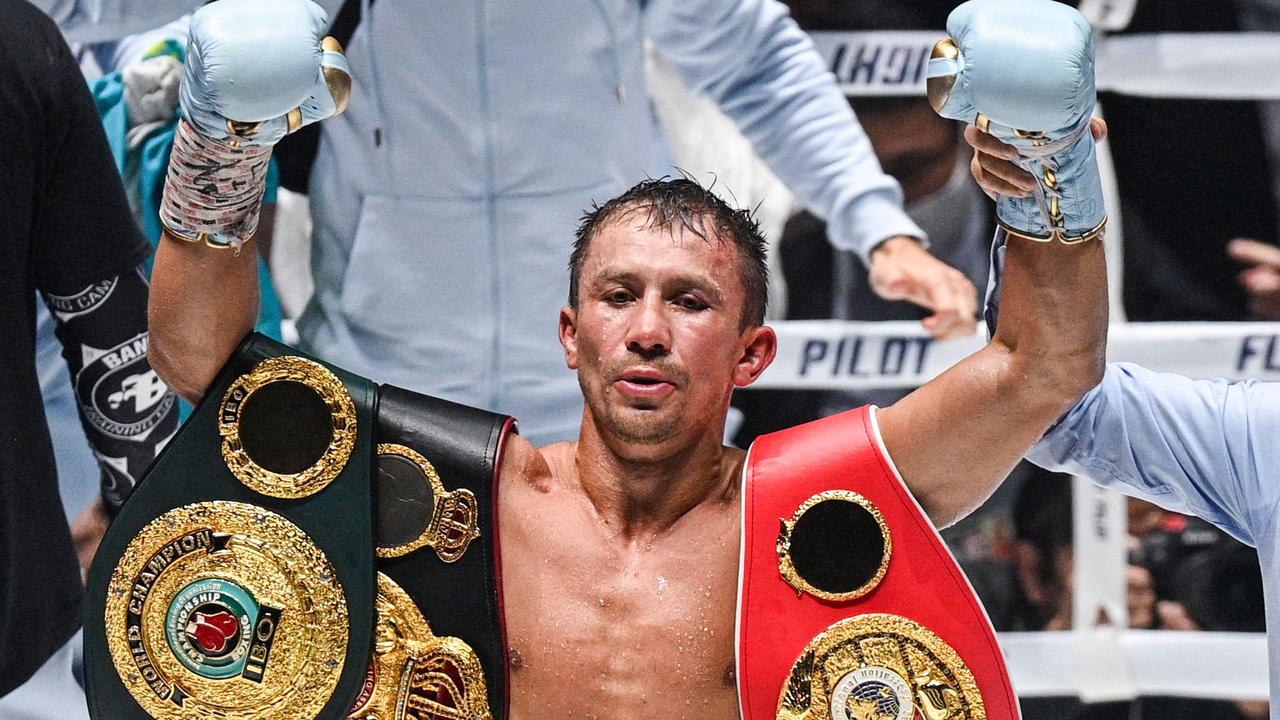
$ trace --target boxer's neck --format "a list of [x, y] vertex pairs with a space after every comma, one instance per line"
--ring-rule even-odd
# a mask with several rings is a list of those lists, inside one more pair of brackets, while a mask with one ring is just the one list
[[736, 497], [737, 479], [742, 460], [742, 451], [724, 447], [717, 438], [704, 438], [657, 458], [635, 459], [634, 455], [617, 451], [586, 423], [575, 453], [575, 474], [584, 494], [603, 523], [621, 539], [630, 542], [650, 538], [663, 534], [694, 509], [704, 504], [730, 502]]

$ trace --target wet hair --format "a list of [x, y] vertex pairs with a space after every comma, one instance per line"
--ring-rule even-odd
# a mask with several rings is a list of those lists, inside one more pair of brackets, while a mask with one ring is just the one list
[[707, 188], [687, 177], [672, 179], [664, 177], [643, 181], [602, 205], [596, 204], [581, 217], [569, 261], [570, 281], [568, 302], [571, 307], [578, 307], [580, 275], [591, 242], [603, 226], [643, 213], [645, 228], [674, 230], [679, 227], [705, 240], [731, 243], [738, 250], [740, 276], [746, 295], [739, 331], [763, 324], [767, 298], [768, 275], [765, 246], [758, 223], [750, 211], [733, 208]]

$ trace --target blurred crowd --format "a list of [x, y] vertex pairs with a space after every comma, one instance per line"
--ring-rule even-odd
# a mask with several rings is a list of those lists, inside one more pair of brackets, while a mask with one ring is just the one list
[[[1280, 101], [1166, 99], [1101, 92], [1099, 107], [1108, 121], [1123, 228], [1123, 313], [1131, 321], [1280, 320]], [[758, 158], [741, 131], [752, 97], [714, 103], [705, 96], [719, 92], [714, 71], [692, 73], [696, 58], [665, 56], [662, 41], [632, 49], [644, 53], [644, 77], [628, 78], [617, 56], [595, 50], [591, 72], [616, 73], [611, 89], [618, 102], [644, 100], [666, 137], [634, 151], [713, 185], [735, 204], [755, 208], [771, 244], [773, 320], [924, 320], [935, 313], [868, 275], [868, 251], [829, 239], [828, 225]], [[373, 207], [333, 183], [360, 184], [379, 168], [335, 169], [418, 125], [378, 126], [365, 138], [367, 111], [388, 99], [358, 86], [362, 73], [443, 72], [440, 68], [387, 69], [370, 35], [379, 31], [403, 42], [394, 29], [376, 22], [382, 3], [332, 0], [326, 8], [342, 22], [357, 82], [350, 127], [321, 137], [312, 184], [337, 199], [323, 208], [272, 180], [256, 250], [261, 256], [265, 293], [259, 330], [296, 342], [299, 324], [342, 349], [333, 361], [409, 387], [414, 383], [376, 375], [351, 348], [393, 341], [400, 315], [373, 326], [359, 318], [319, 319], [325, 313], [391, 312], [389, 304], [352, 301], [383, 290], [376, 275], [340, 278], [345, 298], [328, 297], [337, 256], [359, 252], [359, 238], [398, 221], [412, 235], [427, 211], [382, 199]], [[994, 206], [969, 175], [970, 154], [958, 125], [936, 115], [924, 95], [870, 82], [876, 63], [906, 63], [899, 73], [906, 82], [920, 81], [923, 66], [892, 58], [895, 31], [930, 31], [941, 37], [953, 3], [946, 0], [789, 0], [790, 14], [805, 31], [871, 33], [858, 41], [867, 83], [848, 73], [848, 57], [822, 56], [829, 69], [846, 71], [848, 100], [880, 166], [900, 186], [902, 206], [933, 254], [965, 278], [964, 327], [975, 326], [987, 280]], [[981, 511], [943, 534], [1002, 631], [1063, 630], [1072, 628], [1072, 482], [1024, 464]], [[1141, 629], [1263, 631], [1263, 603], [1256, 554], [1206, 523], [1129, 500], [1128, 624]], [[130, 205], [153, 244], [161, 233], [155, 213], [178, 112], [186, 23], [181, 17], [141, 34], [73, 44], [95, 99]], [[96, 508], [101, 464], [87, 446], [49, 312], [40, 319], [40, 372], [64, 504], [85, 561], [106, 517]], [[1280, 32], [1280, 0], [1134, 0], [1125, 5], [1132, 14], [1120, 28], [1099, 29], [1099, 37], [1160, 32]], [[909, 391], [743, 391], [733, 400], [740, 420], [730, 441], [744, 447], [758, 435], [867, 403], [887, 405]], [[1027, 700], [1026, 718], [1266, 718], [1266, 703], [1143, 700], [1090, 707], [1066, 698]], [[527, 282], [563, 294], [572, 215], [561, 218], [563, 237], [544, 239], [538, 250], [554, 254], [552, 270], [536, 265]], [[434, 297], [431, 257], [458, 251], [444, 248], [405, 270], [420, 278], [422, 297]], [[588, 175], [575, 192], [554, 201], [584, 211], [593, 199]], [[465, 363], [492, 363], [517, 386], [525, 379], [480, 348]], [[509, 229], [540, 212], [536, 193], [504, 221]], [[401, 313], [412, 314], [423, 299], [400, 296]], [[308, 190], [306, 159], [301, 177], [284, 184]], [[451, 170], [423, 166], [419, 171], [451, 177]], [[585, 157], [566, 164], [572, 172], [593, 162]], [[414, 122], [452, 123], [456, 118], [431, 116]], [[545, 65], [538, 72], [550, 77], [562, 69]], [[529, 166], [517, 170], [535, 175], [548, 170]], [[550, 94], [561, 82], [544, 77]], [[343, 244], [324, 234], [353, 236]], [[909, 226], [889, 234], [918, 234]], [[510, 61], [495, 49], [495, 62]]]

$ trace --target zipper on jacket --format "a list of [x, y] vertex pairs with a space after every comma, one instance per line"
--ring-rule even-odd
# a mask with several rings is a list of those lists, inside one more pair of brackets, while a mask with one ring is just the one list
[[614, 92], [619, 103], [625, 103], [627, 90], [623, 81], [619, 44], [616, 25], [611, 16], [605, 4], [606, 0], [591, 0], [600, 14], [608, 34], [612, 67]]
[[482, 125], [484, 134], [483, 148], [486, 171], [485, 211], [487, 215], [487, 226], [486, 230], [489, 249], [490, 275], [490, 287], [493, 319], [490, 342], [490, 360], [487, 375], [489, 397], [488, 408], [504, 408], [500, 377], [503, 306], [501, 254], [497, 238], [496, 197], [496, 162], [494, 145], [496, 134], [493, 122], [488, 74], [487, 56], [489, 31], [487, 7], [487, 0], [476, 0], [477, 61], [480, 105], [483, 119]]

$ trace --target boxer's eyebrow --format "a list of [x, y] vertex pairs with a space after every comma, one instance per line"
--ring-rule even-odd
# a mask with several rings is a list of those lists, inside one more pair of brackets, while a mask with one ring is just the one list
[[611, 268], [605, 270], [597, 277], [600, 284], [617, 284], [631, 286], [644, 283], [642, 279], [637, 273], [621, 269]]
[[[709, 303], [716, 304], [723, 302], [723, 293], [718, 283], [705, 274], [685, 272], [666, 276], [660, 278], [662, 290], [666, 295], [685, 292], [697, 292]], [[592, 284], [593, 288], [603, 285], [619, 285], [633, 289], [644, 285], [651, 280], [638, 273], [620, 268], [604, 269]]]
[[667, 290], [672, 293], [689, 292], [695, 292], [701, 295], [708, 303], [719, 304], [724, 300], [719, 285], [710, 278], [699, 274], [681, 274], [668, 279], [664, 284]]

